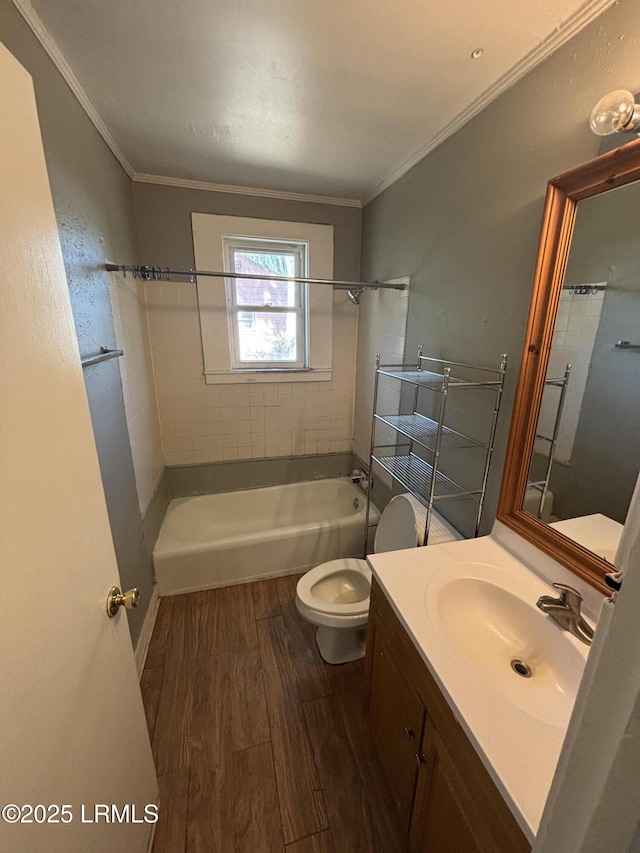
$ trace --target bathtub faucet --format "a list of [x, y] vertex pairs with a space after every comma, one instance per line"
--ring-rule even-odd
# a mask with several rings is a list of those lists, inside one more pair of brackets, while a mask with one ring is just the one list
[[369, 480], [364, 472], [360, 468], [356, 468], [351, 471], [350, 479], [352, 483], [359, 486], [365, 494], [367, 493], [370, 485]]

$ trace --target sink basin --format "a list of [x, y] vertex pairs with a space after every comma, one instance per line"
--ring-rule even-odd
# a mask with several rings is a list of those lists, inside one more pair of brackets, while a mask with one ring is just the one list
[[466, 669], [469, 677], [475, 679], [499, 694], [510, 704], [550, 725], [567, 727], [584, 666], [586, 654], [577, 648], [573, 638], [536, 607], [537, 598], [546, 591], [533, 584], [532, 589], [509, 591], [501, 584], [490, 566], [479, 565], [467, 572], [440, 575], [427, 587], [426, 602], [428, 614], [434, 627], [458, 664]]

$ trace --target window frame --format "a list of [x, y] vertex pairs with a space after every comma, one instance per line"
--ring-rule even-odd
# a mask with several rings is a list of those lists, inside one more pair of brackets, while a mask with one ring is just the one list
[[[293, 369], [286, 367], [233, 369], [230, 358], [228, 313], [225, 287], [221, 278], [198, 276], [197, 281], [198, 304], [203, 356], [203, 373], [206, 384], [283, 383], [329, 381], [332, 377], [334, 290], [328, 285], [307, 285], [308, 330], [307, 347], [307, 368]], [[193, 212], [191, 216], [195, 262], [195, 268], [203, 270], [224, 270], [224, 237], [265, 238], [293, 243], [308, 242], [307, 277], [333, 280], [333, 259], [334, 253], [333, 226], [304, 222], [252, 218]]]
[[[229, 334], [230, 360], [232, 370], [303, 370], [308, 368], [308, 350], [307, 346], [308, 332], [307, 286], [300, 282], [295, 282], [295, 304], [291, 306], [272, 306], [256, 304], [237, 304], [237, 278], [231, 276], [225, 280]], [[250, 313], [277, 313], [296, 314], [296, 359], [270, 361], [241, 359], [238, 315], [243, 312]], [[308, 241], [290, 241], [259, 237], [244, 237], [237, 235], [223, 236], [224, 252], [224, 271], [235, 272], [235, 252], [240, 251], [260, 253], [291, 254], [296, 258], [294, 275], [307, 278], [308, 262]]]

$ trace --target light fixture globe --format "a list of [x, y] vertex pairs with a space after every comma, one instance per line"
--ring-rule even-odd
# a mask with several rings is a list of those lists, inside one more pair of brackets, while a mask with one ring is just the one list
[[597, 136], [606, 136], [617, 132], [637, 130], [640, 126], [640, 107], [636, 105], [634, 96], [629, 90], [616, 90], [609, 93], [599, 100], [592, 111], [590, 119], [590, 127]]

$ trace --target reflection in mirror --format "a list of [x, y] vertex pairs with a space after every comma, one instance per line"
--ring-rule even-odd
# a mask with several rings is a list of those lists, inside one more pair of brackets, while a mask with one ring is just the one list
[[[525, 496], [522, 509], [589, 547], [589, 537], [615, 544], [621, 532], [640, 467], [640, 186], [633, 184], [579, 201], [563, 289], [556, 315], [551, 349]], [[614, 562], [615, 548], [614, 544], [590, 548], [610, 562]], [[580, 523], [567, 521], [580, 518]]]

